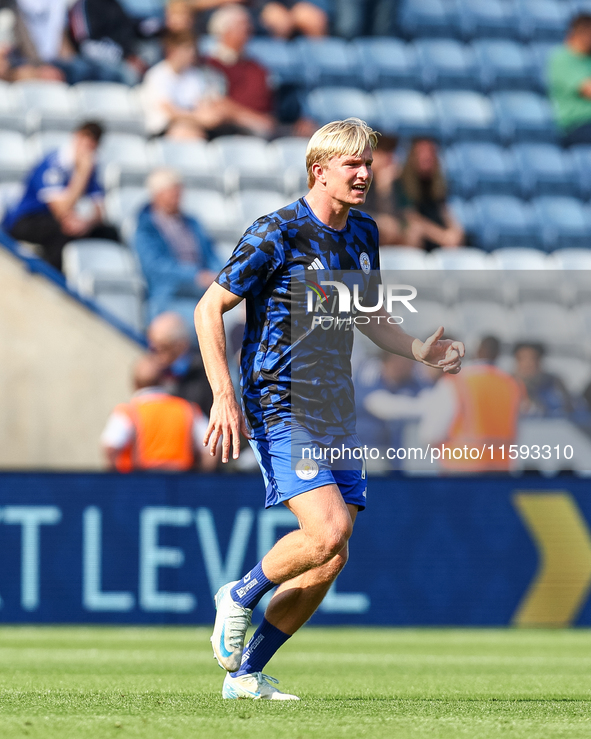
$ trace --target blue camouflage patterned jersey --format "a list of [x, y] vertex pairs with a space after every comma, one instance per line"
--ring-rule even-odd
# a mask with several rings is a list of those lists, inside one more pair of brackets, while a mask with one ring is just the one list
[[[315, 216], [305, 199], [301, 199], [275, 212], [260, 218], [247, 230], [217, 279], [218, 284], [246, 300], [246, 323], [241, 356], [241, 380], [244, 410], [254, 437], [262, 438], [270, 427], [294, 420], [316, 433], [337, 436], [355, 433], [355, 408], [350, 359], [353, 342], [353, 330], [335, 331], [310, 330], [310, 319], [306, 329], [296, 328], [294, 317], [305, 303], [304, 291], [297, 289], [298, 284], [304, 287], [306, 279], [319, 280], [322, 273], [315, 270], [353, 271], [369, 282], [368, 270], [379, 271], [378, 233], [376, 224], [370, 216], [357, 210], [350, 211], [346, 228], [340, 231], [328, 227]], [[294, 347], [300, 347], [296, 361]], [[325, 273], [324, 279], [335, 279]]]

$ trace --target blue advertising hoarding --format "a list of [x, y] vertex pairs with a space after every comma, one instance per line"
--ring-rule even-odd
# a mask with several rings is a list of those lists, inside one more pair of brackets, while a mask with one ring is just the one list
[[[265, 510], [263, 485], [260, 476], [3, 473], [0, 477], [0, 622], [8, 623], [61, 623], [208, 624], [214, 620], [213, 595], [221, 584], [238, 578], [258, 561], [279, 537], [297, 524], [291, 513], [281, 506]], [[572, 477], [408, 478], [396, 476], [370, 480], [368, 509], [359, 515], [350, 544], [351, 554], [348, 564], [312, 621], [317, 624], [429, 625], [591, 624], [591, 499], [588, 481]]]

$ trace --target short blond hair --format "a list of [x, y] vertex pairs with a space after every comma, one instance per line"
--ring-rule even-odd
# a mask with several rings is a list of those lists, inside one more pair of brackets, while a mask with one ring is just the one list
[[306, 152], [306, 165], [308, 177], [308, 187], [312, 188], [315, 182], [315, 178], [312, 171], [312, 166], [317, 163], [323, 165], [332, 158], [336, 156], [360, 156], [369, 145], [373, 152], [377, 146], [379, 133], [370, 128], [366, 122], [358, 118], [351, 117], [344, 120], [334, 121], [327, 124], [314, 133], [309, 142]]

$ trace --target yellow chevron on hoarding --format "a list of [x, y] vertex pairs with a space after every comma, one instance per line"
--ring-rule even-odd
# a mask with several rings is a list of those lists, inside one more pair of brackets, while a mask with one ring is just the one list
[[591, 534], [573, 498], [566, 492], [521, 491], [514, 496], [515, 505], [536, 544], [540, 559], [537, 573], [514, 615], [513, 624], [521, 626], [567, 626], [571, 624], [586, 601], [591, 585]]

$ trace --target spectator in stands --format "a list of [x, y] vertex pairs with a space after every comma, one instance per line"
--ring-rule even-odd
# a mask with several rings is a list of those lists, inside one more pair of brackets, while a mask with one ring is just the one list
[[391, 245], [400, 245], [419, 246], [423, 230], [413, 223], [407, 223], [402, 213], [397, 200], [398, 181], [400, 177], [400, 169], [396, 158], [397, 138], [389, 136], [381, 136], [373, 153], [373, 180], [364, 204], [357, 207], [372, 215], [378, 225], [380, 237], [380, 246]]
[[462, 227], [455, 219], [446, 203], [447, 189], [435, 143], [427, 139], [415, 139], [412, 144], [401, 174], [398, 195], [400, 207], [404, 212], [410, 233], [407, 240], [429, 252], [437, 247], [456, 248], [465, 243], [465, 235]]
[[350, 40], [361, 37], [373, 35], [380, 36], [394, 35], [396, 31], [396, 24], [398, 4], [399, 0], [334, 0], [334, 30], [335, 34]]
[[251, 18], [248, 12], [242, 5], [230, 4], [215, 12], [211, 17], [208, 28], [210, 34], [217, 42], [207, 62], [211, 66], [223, 74], [227, 81], [227, 95], [234, 103], [249, 112], [257, 126], [261, 135], [269, 136], [278, 124], [273, 115], [273, 95], [268, 82], [266, 70], [257, 62], [244, 56], [244, 49], [252, 34]]
[[81, 238], [100, 238], [118, 240], [116, 228], [104, 223], [103, 190], [96, 177], [96, 154], [103, 132], [102, 126], [94, 122], [85, 122], [77, 128], [68, 144], [47, 154], [32, 170], [26, 180], [25, 191], [19, 203], [7, 213], [3, 226], [14, 238], [40, 245], [43, 251], [43, 258], [57, 269], [61, 269], [63, 248], [69, 240]]
[[[24, 14], [16, 0], [0, 0], [0, 79], [11, 81], [29, 79], [38, 79], [52, 81], [63, 81], [64, 77], [63, 72], [54, 65], [43, 60], [39, 54], [38, 50], [29, 33]], [[48, 57], [54, 59], [53, 50]], [[59, 2], [53, 8], [59, 8]], [[65, 23], [65, 9], [63, 15]]]
[[180, 297], [199, 299], [213, 281], [220, 266], [211, 240], [205, 230], [196, 219], [181, 212], [180, 206], [183, 188], [180, 176], [172, 169], [163, 168], [152, 171], [146, 182], [151, 201], [140, 213], [135, 236], [135, 246], [148, 286], [149, 313], [152, 317], [169, 309], [170, 301]]
[[[388, 448], [398, 448], [403, 445], [403, 433], [409, 417], [398, 404], [400, 398], [415, 398], [429, 386], [416, 363], [398, 355], [384, 352], [381, 357], [362, 364], [355, 378], [355, 397], [357, 409], [357, 433], [363, 445], [381, 450], [384, 456]], [[392, 468], [400, 468], [399, 460], [394, 459], [386, 466]], [[414, 405], [409, 418], [415, 417]], [[397, 405], [394, 412], [392, 401]]]
[[71, 85], [81, 81], [108, 81], [126, 84], [131, 86], [137, 84], [146, 70], [146, 66], [136, 53], [137, 37], [134, 22], [125, 12], [117, 0], [76, 0], [69, 11], [68, 41], [70, 45], [68, 58], [60, 63]]
[[[248, 58], [244, 52], [253, 30], [250, 15], [243, 6], [232, 3], [218, 10], [212, 15], [208, 28], [209, 34], [216, 39], [217, 43], [210, 55], [206, 60], [208, 64], [223, 74], [226, 79], [228, 88], [227, 95], [246, 119], [247, 115], [252, 120], [251, 127], [254, 132], [265, 137], [280, 135], [294, 135], [310, 137], [318, 126], [312, 121], [303, 117], [299, 117], [291, 123], [280, 124], [274, 113], [274, 96], [269, 83], [267, 70], [254, 60]], [[282, 93], [280, 89], [279, 99]]]
[[111, 415], [101, 437], [101, 442], [109, 467], [120, 472], [128, 472], [140, 470], [186, 472], [198, 466], [205, 471], [213, 469], [216, 463], [216, 459], [203, 452], [202, 442], [209, 421], [197, 405], [171, 395], [161, 385], [162, 367], [158, 359], [152, 355], [141, 357], [134, 367], [134, 382], [135, 392], [129, 403], [118, 406]]
[[185, 0], [172, 0], [166, 5], [165, 14], [165, 26], [167, 31], [174, 33], [193, 32], [195, 25], [195, 12], [190, 3]]
[[530, 416], [552, 418], [562, 418], [570, 416], [574, 409], [572, 401], [564, 384], [559, 377], [543, 370], [543, 358], [546, 351], [541, 343], [524, 341], [517, 344], [514, 349], [516, 364], [514, 376], [524, 384], [527, 395], [527, 400], [524, 411], [526, 415]]
[[259, 21], [269, 34], [277, 38], [290, 39], [299, 33], [309, 37], [322, 37], [328, 34], [331, 4], [328, 0], [273, 0], [260, 3]]
[[213, 400], [211, 389], [205, 373], [203, 362], [199, 349], [191, 344], [189, 330], [181, 315], [171, 311], [156, 316], [150, 324], [147, 332], [150, 349], [164, 368], [163, 385], [172, 394], [197, 404], [205, 414], [209, 414]]
[[[443, 468], [451, 472], [504, 471], [510, 468], [509, 458], [502, 459], [500, 454], [490, 453], [489, 446], [509, 445], [516, 442], [519, 416], [524, 400], [524, 390], [520, 382], [495, 366], [500, 350], [500, 342], [495, 336], [486, 336], [480, 342], [474, 362], [463, 368], [459, 376], [444, 375], [424, 399], [424, 409], [419, 429], [421, 444], [444, 445], [451, 450], [451, 458], [443, 453], [441, 463]], [[464, 453], [458, 458], [458, 450], [466, 447], [484, 449], [482, 456], [474, 459]], [[456, 449], [456, 458], [452, 456]]]
[[193, 139], [233, 133], [247, 133], [264, 134], [267, 129], [261, 126], [260, 116], [226, 97], [226, 84], [223, 75], [213, 69], [203, 66], [196, 67], [196, 40], [191, 32], [176, 33], [165, 36], [165, 59], [147, 72], [144, 81], [143, 97], [147, 118], [147, 129], [151, 135], [164, 135], [178, 139]]
[[573, 18], [564, 44], [551, 55], [549, 63], [549, 92], [553, 105], [557, 124], [564, 135], [564, 143], [568, 145], [591, 143], [591, 14], [581, 14]]

